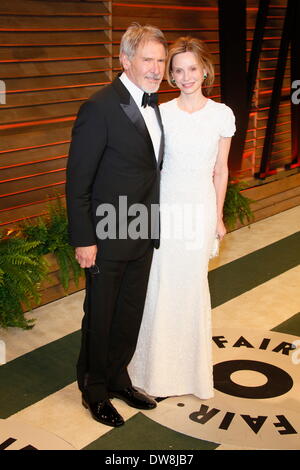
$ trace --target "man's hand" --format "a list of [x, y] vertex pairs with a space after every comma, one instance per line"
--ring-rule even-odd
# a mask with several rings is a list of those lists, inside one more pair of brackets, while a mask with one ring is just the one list
[[97, 253], [97, 245], [92, 245], [94, 246], [81, 247], [77, 247], [75, 250], [75, 257], [79, 264], [80, 264], [81, 268], [89, 268], [95, 264], [96, 257]]

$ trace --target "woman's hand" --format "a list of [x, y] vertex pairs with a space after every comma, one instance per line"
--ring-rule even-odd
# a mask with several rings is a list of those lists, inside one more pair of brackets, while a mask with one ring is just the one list
[[220, 240], [222, 240], [226, 233], [226, 228], [223, 221], [223, 211], [224, 203], [226, 196], [227, 187], [228, 179], [228, 156], [231, 142], [231, 138], [220, 137], [219, 147], [218, 154], [216, 162], [214, 169], [213, 178], [216, 194], [217, 206], [217, 228], [216, 233]]
[[223, 221], [223, 219], [219, 219], [217, 223], [217, 228], [216, 233], [219, 238], [220, 242], [222, 240], [227, 232], [225, 225]]

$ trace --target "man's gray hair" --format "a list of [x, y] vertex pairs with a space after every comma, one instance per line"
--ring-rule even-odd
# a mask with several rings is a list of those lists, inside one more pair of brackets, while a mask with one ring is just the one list
[[166, 39], [162, 31], [156, 27], [149, 25], [142, 26], [138, 23], [134, 21], [128, 28], [122, 37], [120, 45], [120, 59], [123, 53], [130, 59], [134, 56], [140, 44], [147, 41], [155, 41], [161, 43], [165, 47], [166, 55], [168, 51], [168, 47]]

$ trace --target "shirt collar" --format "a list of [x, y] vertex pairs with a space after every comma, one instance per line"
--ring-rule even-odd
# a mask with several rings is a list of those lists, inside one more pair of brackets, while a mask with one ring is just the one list
[[130, 80], [125, 72], [123, 72], [119, 78], [127, 89], [138, 106], [141, 107], [142, 105], [142, 100], [144, 91], [141, 89]]

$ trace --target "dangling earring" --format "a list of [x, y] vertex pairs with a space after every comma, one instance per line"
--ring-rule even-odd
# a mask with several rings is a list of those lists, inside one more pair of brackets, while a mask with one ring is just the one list
[[176, 82], [174, 78], [171, 78], [171, 83], [174, 85], [176, 85]]
[[204, 75], [204, 80], [206, 80], [208, 76], [206, 72]]

